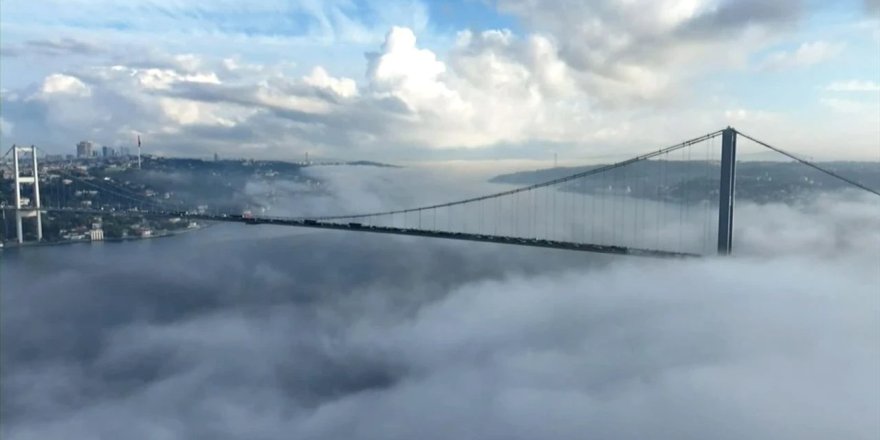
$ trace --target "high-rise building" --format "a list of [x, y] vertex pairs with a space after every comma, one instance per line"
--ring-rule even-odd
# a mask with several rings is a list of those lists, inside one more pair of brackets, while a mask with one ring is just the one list
[[116, 156], [116, 151], [113, 147], [103, 146], [102, 149], [102, 154], [104, 158], [107, 158]]
[[88, 141], [80, 141], [76, 146], [77, 158], [88, 158], [93, 157], [93, 143]]

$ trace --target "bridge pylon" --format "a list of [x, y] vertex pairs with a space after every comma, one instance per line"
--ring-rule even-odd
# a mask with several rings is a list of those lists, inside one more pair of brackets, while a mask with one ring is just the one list
[[737, 133], [735, 129], [728, 127], [722, 131], [722, 143], [719, 200], [718, 242], [717, 251], [718, 255], [728, 255], [732, 252], [734, 203], [735, 187], [736, 147]]
[[[15, 187], [16, 227], [17, 241], [20, 245], [24, 240], [22, 222], [23, 218], [35, 218], [36, 224], [37, 241], [41, 241], [43, 236], [42, 231], [41, 208], [37, 155], [37, 150], [35, 146], [25, 147], [20, 147], [13, 145], [14, 181]], [[30, 153], [32, 161], [32, 175], [23, 175], [20, 165], [19, 153]], [[33, 197], [26, 204], [21, 195], [21, 186], [28, 184], [33, 185]]]

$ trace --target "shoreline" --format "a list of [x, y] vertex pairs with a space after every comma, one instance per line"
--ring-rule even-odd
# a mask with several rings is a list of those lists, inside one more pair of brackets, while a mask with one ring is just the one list
[[5, 249], [17, 249], [33, 247], [43, 247], [82, 244], [92, 244], [108, 242], [111, 243], [122, 243], [134, 241], [146, 240], [171, 237], [201, 230], [212, 226], [216, 223], [209, 223], [195, 228], [187, 228], [180, 230], [171, 231], [161, 234], [144, 237], [129, 237], [109, 238], [94, 241], [90, 240], [73, 240], [43, 241], [39, 242], [33, 241], [27, 241], [20, 244], [14, 241], [6, 242], [2, 243], [1, 252]]

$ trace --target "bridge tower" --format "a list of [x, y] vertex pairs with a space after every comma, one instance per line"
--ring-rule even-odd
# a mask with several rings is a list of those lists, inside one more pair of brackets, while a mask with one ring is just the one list
[[722, 133], [722, 141], [719, 200], [719, 211], [718, 244], [717, 251], [718, 255], [729, 255], [732, 250], [735, 182], [736, 150], [737, 131], [729, 126]]
[[[36, 225], [37, 241], [42, 240], [42, 232], [41, 209], [37, 155], [37, 150], [35, 146], [25, 147], [18, 147], [13, 144], [13, 151], [15, 194], [16, 220], [16, 230], [18, 243], [22, 243], [23, 239], [22, 218], [36, 218]], [[32, 175], [23, 175], [20, 165], [19, 153], [30, 153], [32, 161]], [[33, 185], [33, 197], [27, 205], [23, 202], [21, 195], [21, 188], [23, 184], [28, 184]]]

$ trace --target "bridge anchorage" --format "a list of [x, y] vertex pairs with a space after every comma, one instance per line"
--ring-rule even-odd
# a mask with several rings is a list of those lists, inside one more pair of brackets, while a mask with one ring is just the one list
[[[41, 204], [36, 148], [32, 146], [33, 176], [21, 176], [18, 161], [19, 147], [15, 147], [16, 205], [2, 211], [13, 210], [19, 220], [18, 241], [22, 240], [20, 217], [37, 216], [37, 240], [41, 239], [41, 212], [51, 216], [58, 212], [86, 214], [177, 217], [181, 219], [303, 227], [486, 242], [614, 254], [660, 257], [688, 257], [712, 254], [729, 255], [733, 251], [734, 207], [737, 185], [737, 142], [746, 139], [763, 154], [770, 150], [819, 173], [822, 177], [879, 195], [878, 191], [728, 127], [723, 129], [613, 164], [573, 168], [558, 168], [498, 177], [501, 182], [522, 185], [515, 188], [455, 201], [389, 211], [291, 217], [257, 216], [248, 213], [210, 212], [155, 199], [118, 184], [76, 176], [61, 167], [49, 170], [57, 178], [50, 179]], [[98, 207], [69, 206], [51, 185], [57, 181], [72, 182], [74, 186], [113, 195], [114, 202]], [[33, 183], [33, 198], [28, 206], [20, 195], [21, 183]], [[748, 176], [750, 162], [739, 162]]]

